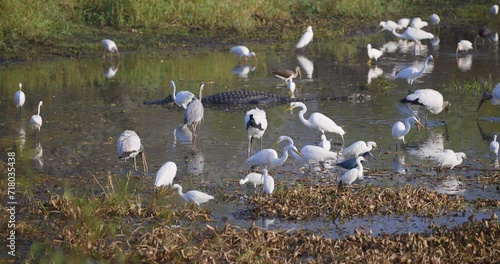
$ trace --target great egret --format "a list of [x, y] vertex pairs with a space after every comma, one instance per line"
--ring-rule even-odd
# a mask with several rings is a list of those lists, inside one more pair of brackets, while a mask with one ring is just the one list
[[426, 59], [423, 66], [420, 70], [417, 68], [413, 67], [409, 67], [404, 69], [397, 73], [395, 78], [397, 79], [399, 78], [408, 80], [407, 81], [408, 85], [412, 85], [415, 79], [419, 78], [423, 73], [425, 69], [427, 66], [429, 60], [433, 60], [433, 56], [429, 55]]
[[[337, 159], [337, 153], [332, 152], [327, 150], [322, 147], [317, 146], [313, 145], [306, 145], [301, 148], [299, 157], [296, 157], [297, 160], [306, 161], [310, 165], [319, 163], [320, 164], [324, 163], [325, 161]], [[275, 144], [279, 143], [283, 141], [288, 141], [290, 146], [294, 146], [293, 139], [287, 136], [280, 136], [278, 140]]]
[[261, 147], [262, 150], [262, 138], [267, 128], [268, 124], [266, 117], [266, 112], [258, 108], [248, 110], [244, 118], [245, 126], [246, 131], [247, 129], [248, 139], [248, 149], [247, 153], [249, 157], [253, 146], [253, 142], [254, 138], [260, 139]]
[[451, 170], [456, 166], [462, 163], [464, 158], [466, 158], [466, 154], [462, 152], [454, 152], [454, 151], [450, 149], [446, 149], [437, 155], [437, 162], [436, 160], [437, 165], [443, 169], [449, 168]]
[[473, 46], [471, 42], [467, 40], [460, 40], [462, 41], [458, 42], [456, 52], [456, 57], [458, 57], [459, 50], [460, 51], [465, 51], [463, 52], [467, 53], [467, 51], [473, 49]]
[[410, 121], [414, 121], [415, 122], [423, 127], [423, 126], [417, 118], [413, 116], [412, 116], [405, 119], [404, 122], [399, 121], [394, 124], [392, 128], [392, 137], [397, 141], [402, 141], [404, 146], [405, 144], [404, 136], [407, 135], [411, 128]]
[[[289, 142], [289, 145], [294, 146], [294, 142], [293, 139], [287, 136], [280, 136], [276, 142], [272, 145], [275, 145], [281, 142], [285, 141]], [[301, 154], [299, 155], [300, 152], [291, 151], [290, 153], [297, 161], [306, 162], [306, 161], [302, 155]]]
[[357, 167], [349, 170], [344, 173], [341, 177], [339, 184], [346, 185], [351, 185], [355, 180], [359, 178], [363, 178], [363, 166], [361, 162], [362, 161], [366, 161], [364, 157], [359, 155], [356, 159], [356, 161]]
[[178, 194], [187, 202], [191, 202], [195, 203], [199, 207], [201, 203], [205, 203], [215, 198], [214, 197], [203, 192], [195, 190], [192, 190], [185, 193], [182, 193], [182, 186], [178, 184], [175, 184], [171, 187], [178, 190]]
[[[336, 165], [346, 169], [349, 170], [353, 168], [357, 168], [357, 166], [358, 166], [356, 161], [357, 157], [355, 158], [350, 158], [338, 163], [336, 163]], [[368, 156], [374, 158], [375, 158], [370, 151], [366, 152], [359, 156], [361, 156], [365, 158], [365, 161]]]
[[323, 134], [326, 132], [337, 133], [342, 137], [344, 143], [344, 137], [345, 131], [332, 120], [323, 114], [315, 112], [310, 115], [309, 119], [305, 120], [304, 115], [308, 109], [305, 104], [301, 102], [290, 102], [290, 107], [285, 110], [285, 112], [294, 108], [298, 107], [302, 108], [299, 113], [299, 120], [306, 126], [318, 130]]
[[411, 20], [408, 18], [402, 18], [398, 20], [398, 25], [402, 28], [407, 28], [409, 25]]
[[253, 184], [255, 189], [258, 185], [264, 184], [264, 182], [263, 175], [259, 173], [254, 172], [247, 174], [245, 178], [240, 180], [240, 185], [242, 185], [248, 182], [254, 183]]
[[347, 157], [352, 156], [357, 157], [362, 154], [370, 151], [374, 148], [378, 148], [376, 142], [372, 141], [364, 142], [366, 141], [357, 141], [352, 144], [348, 147], [343, 150], [343, 156]]
[[328, 141], [326, 137], [323, 133], [323, 135], [321, 135], [321, 140], [319, 144], [319, 147], [321, 147], [326, 150], [329, 151], [330, 151], [331, 147], [331, 139], [329, 140]]
[[156, 176], [154, 184], [155, 187], [167, 186], [171, 186], [173, 182], [174, 177], [176, 176], [177, 168], [176, 164], [173, 162], [169, 161], [165, 163], [161, 167], [156, 174]]
[[289, 153], [287, 152], [292, 151], [298, 155], [302, 157], [301, 155], [293, 144], [284, 147], [283, 156], [279, 158], [277, 152], [273, 149], [264, 149], [247, 158], [245, 162], [249, 165], [256, 165], [261, 166], [265, 168], [270, 168], [280, 166], [288, 159]]
[[202, 92], [204, 85], [203, 81], [200, 84], [199, 99], [193, 97], [192, 100], [187, 106], [185, 110], [184, 117], [184, 125], [191, 125], [193, 129], [193, 138], [197, 137], [196, 136], [196, 128], [203, 118], [204, 114], [204, 110], [203, 105], [201, 101]]
[[43, 103], [44, 102], [40, 101], [38, 107], [38, 111], [37, 115], [33, 115], [30, 119], [30, 123], [31, 127], [36, 131], [34, 132], [39, 132], [41, 127], [43, 123], [42, 121], [42, 117], [40, 115], [40, 109]]
[[371, 65], [373, 58], [375, 61], [379, 60], [377, 59], [383, 55], [383, 52], [377, 49], [374, 48], [373, 49], [371, 44], [367, 44], [367, 53], [369, 58], [368, 65]]
[[490, 9], [490, 13], [494, 15], [497, 15], [499, 10], [499, 6], [495, 4], [491, 6]]
[[497, 158], [498, 156], [500, 146], [498, 141], [497, 143], [497, 135], [494, 135], [494, 137], [490, 144], [490, 152], [494, 153]]
[[136, 156], [140, 154], [143, 165], [144, 174], [148, 174], [148, 167], [146, 159], [143, 145], [141, 144], [141, 140], [135, 131], [131, 130], [126, 130], [121, 133], [118, 139], [117, 144], [118, 159], [124, 159], [125, 161], [130, 158], [134, 158], [134, 167], [137, 171], [136, 160]]
[[254, 52], [250, 52], [250, 51], [247, 47], [243, 46], [235, 46], [230, 49], [230, 52], [236, 54], [238, 57], [239, 62], [243, 59], [244, 62], [247, 63], [249, 58], [253, 57], [255, 61], [257, 60], [256, 55]]
[[18, 116], [20, 115], [22, 106], [24, 105], [25, 101], [25, 95], [23, 91], [21, 90], [22, 88], [22, 83], [19, 83], [19, 90], [14, 93], [14, 102], [16, 106], [18, 114]]
[[477, 111], [479, 111], [479, 110], [484, 102], [488, 100], [489, 100], [492, 105], [500, 105], [500, 83], [498, 83], [495, 87], [491, 93], [487, 91], [484, 92], [480, 101]]
[[271, 72], [276, 76], [276, 77], [286, 81], [290, 79], [298, 78], [296, 77], [298, 76], [300, 80], [301, 78], [301, 70], [299, 66], [296, 66], [295, 71], [295, 72], [291, 70], [280, 70]]
[[382, 28], [379, 32], [386, 30], [391, 31], [394, 29], [402, 29], [402, 27], [395, 22], [391, 20], [386, 20], [388, 21], [381, 21], [378, 26]]
[[483, 26], [479, 28], [478, 33], [475, 38], [474, 45], [475, 46], [477, 47], [476, 44], [477, 39], [480, 38], [482, 39], [484, 46], [484, 39], [486, 38], [491, 42], [490, 36], [494, 33], [485, 25], [483, 25]]
[[266, 169], [262, 169], [262, 173], [264, 189], [265, 193], [269, 195], [269, 196], [273, 193], [274, 189], [274, 179], [268, 174], [268, 170]]
[[183, 107], [185, 110], [187, 106], [192, 100], [195, 96], [194, 94], [188, 91], [181, 91], [177, 93], [176, 92], [176, 86], [174, 81], [172, 79], [169, 83], [173, 90], [172, 95], [174, 101], [177, 105]]
[[433, 114], [438, 114], [445, 109], [445, 121], [446, 121], [450, 105], [449, 101], [444, 101], [441, 93], [435, 90], [431, 89], [419, 89], [408, 95], [404, 98], [399, 101], [402, 103], [410, 103], [408, 104], [423, 106], [426, 110], [425, 123], [427, 127], [427, 115], [429, 111]]
[[299, 40], [296, 45], [295, 48], [298, 49], [304, 48], [306, 46], [312, 41], [313, 37], [313, 33], [312, 26], [308, 26], [306, 30], [306, 32], [304, 32]]
[[120, 58], [120, 54], [116, 45], [115, 42], [109, 39], [103, 39], [101, 42], [103, 46], [102, 57], [104, 60], [106, 57], [105, 52], [110, 52], [110, 57], [112, 60], [113, 53], [116, 52], [118, 57], [119, 58]]
[[[397, 33], [395, 29], [393, 29], [392, 34], [401, 39], [404, 39], [413, 41], [420, 46], [420, 40], [427, 39], [433, 39], [434, 35], [431, 33], [418, 29], [412, 27], [408, 27], [404, 33], [402, 34]], [[414, 47], [414, 52], [415, 50], [415, 45]]]
[[[417, 29], [420, 29], [426, 26], [428, 26], [428, 22], [424, 21], [422, 21], [420, 17], [414, 17], [410, 23], [410, 27]], [[438, 18], [439, 20], [439, 17]]]

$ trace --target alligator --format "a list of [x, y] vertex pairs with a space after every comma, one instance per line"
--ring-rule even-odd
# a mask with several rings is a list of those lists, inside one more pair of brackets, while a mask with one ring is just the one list
[[[348, 96], [343, 96], [319, 98], [292, 98], [284, 96], [280, 96], [272, 93], [261, 91], [243, 89], [217, 93], [202, 98], [203, 105], [207, 107], [220, 108], [249, 109], [258, 106], [265, 108], [296, 101], [350, 101], [357, 102], [370, 100], [371, 96], [366, 94], [354, 93]], [[174, 107], [178, 107], [174, 103], [172, 95], [169, 95], [162, 99], [151, 101], [147, 101], [142, 104], [146, 105], [165, 105]]]

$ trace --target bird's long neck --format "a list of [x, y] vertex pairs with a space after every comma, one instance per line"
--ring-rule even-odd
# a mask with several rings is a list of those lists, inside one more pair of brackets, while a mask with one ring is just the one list
[[430, 58], [427, 58], [424, 63], [423, 67], [422, 68], [418, 73], [418, 75], [421, 75], [423, 73], [427, 66], [427, 64]]
[[405, 136], [409, 131], [411, 127], [410, 120], [412, 120], [412, 118], [409, 118], [405, 119], [405, 134], [404, 132]]
[[309, 126], [308, 122], [309, 121], [305, 119], [304, 114], [306, 113], [307, 109], [307, 107], [303, 106], [300, 112], [299, 113], [299, 118], [302, 123], [307, 126]]
[[403, 38], [402, 35], [396, 32], [396, 28], [393, 28], [392, 32], [394, 36], [395, 36], [402, 39]]
[[184, 194], [182, 192], [182, 186], [178, 186], [177, 188], [178, 194], [182, 197], [184, 197]]
[[22, 84], [19, 84], [19, 91], [23, 90], [22, 89]]
[[493, 141], [496, 141], [497, 139], [497, 135], [494, 135]]
[[172, 82], [173, 92], [173, 96], [172, 94], [174, 101], [176, 97], [176, 88], [175, 83]]
[[282, 164], [287, 160], [289, 155], [288, 151], [293, 147], [292, 145], [288, 145], [288, 146], [284, 148], [284, 152], [282, 157], [278, 159], [278, 164]]
[[38, 115], [40, 115], [40, 109], [42, 104], [40, 103], [39, 102], [38, 109]]
[[362, 164], [361, 159], [357, 159], [356, 162], [358, 166], [358, 176], [362, 176], [363, 172], [363, 168]]
[[202, 98], [202, 92], [204, 85], [203, 83], [201, 86], [200, 84], [199, 96], [199, 100], [203, 99]]

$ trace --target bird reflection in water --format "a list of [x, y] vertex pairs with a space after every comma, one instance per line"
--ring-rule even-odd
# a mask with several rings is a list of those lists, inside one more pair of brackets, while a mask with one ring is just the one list
[[117, 65], [111, 65], [108, 67], [107, 68], [104, 64], [102, 73], [103, 77], [108, 78], [113, 78], [116, 74], [118, 71], [120, 65], [120, 61], [118, 61]]
[[44, 166], [43, 157], [43, 150], [42, 146], [40, 142], [37, 142], [35, 145], [33, 158], [32, 158], [34, 166], [37, 170], [42, 171]]
[[199, 150], [193, 149], [189, 154], [184, 157], [185, 161], [186, 167], [187, 172], [193, 175], [197, 176], [202, 175], [204, 168], [204, 157], [203, 152]]
[[403, 153], [397, 153], [394, 157], [392, 163], [394, 173], [395, 172], [401, 174], [408, 174], [410, 171], [407, 164], [405, 162], [405, 154]]
[[255, 67], [251, 65], [241, 64], [239, 64], [232, 68], [231, 72], [238, 77], [244, 79], [248, 79], [248, 75], [249, 73], [254, 71], [255, 69]]

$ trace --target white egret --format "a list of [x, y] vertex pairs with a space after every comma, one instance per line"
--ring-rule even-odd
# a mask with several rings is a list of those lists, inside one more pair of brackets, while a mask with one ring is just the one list
[[296, 147], [292, 145], [289, 145], [284, 148], [284, 152], [282, 157], [278, 157], [277, 152], [273, 149], [264, 149], [247, 158], [245, 162], [249, 165], [256, 165], [261, 166], [265, 168], [270, 168], [279, 166], [283, 164], [287, 160], [289, 155], [288, 151], [293, 151], [301, 156]]
[[177, 105], [183, 107], [185, 110], [187, 106], [192, 100], [195, 96], [194, 94], [188, 91], [178, 91], [180, 92], [176, 93], [176, 86], [174, 81], [172, 79], [169, 83], [173, 90], [172, 95], [174, 101]]
[[177, 165], [173, 162], [169, 161], [165, 163], [161, 167], [156, 174], [156, 176], [154, 184], [155, 187], [167, 186], [171, 186], [176, 175], [177, 169]]
[[[420, 40], [425, 39], [433, 39], [434, 35], [431, 33], [418, 29], [412, 27], [408, 27], [405, 32], [402, 34], [397, 33], [395, 29], [393, 29], [392, 33], [397, 37], [403, 39], [410, 40], [416, 42], [419, 46], [421, 50], [420, 44]], [[415, 52], [415, 48], [414, 46], [414, 50]]]
[[299, 66], [296, 66], [295, 71], [295, 72], [291, 70], [280, 70], [271, 72], [276, 76], [276, 77], [286, 81], [290, 79], [298, 78], [296, 77], [298, 76], [300, 80], [301, 78], [301, 70]]
[[462, 152], [454, 152], [454, 151], [450, 149], [446, 149], [437, 155], [437, 160], [436, 162], [438, 166], [442, 169], [444, 169], [448, 168], [451, 170], [456, 166], [462, 163], [464, 158], [466, 158], [466, 154]]
[[361, 162], [362, 161], [366, 161], [364, 157], [359, 155], [356, 159], [356, 161], [357, 167], [351, 169], [347, 171], [341, 176], [341, 181], [340, 179], [339, 185], [351, 185], [355, 180], [359, 178], [363, 178], [363, 166]]
[[500, 146], [498, 141], [497, 140], [497, 135], [494, 135], [494, 137], [490, 144], [489, 149], [490, 147], [490, 152], [492, 152], [497, 158], [498, 156]]
[[431, 89], [419, 89], [408, 95], [404, 98], [399, 101], [402, 103], [408, 103], [414, 105], [418, 105], [424, 107], [426, 110], [425, 123], [427, 127], [427, 115], [429, 111], [433, 114], [438, 114], [444, 110], [445, 112], [445, 121], [446, 121], [450, 105], [449, 101], [444, 101], [441, 93], [435, 90]]
[[373, 58], [375, 61], [379, 60], [377, 59], [383, 55], [383, 52], [377, 49], [374, 48], [373, 49], [371, 44], [367, 44], [367, 53], [369, 58], [368, 63], [368, 65], [371, 65]]
[[38, 107], [38, 111], [37, 115], [33, 115], [30, 119], [30, 123], [31, 127], [36, 131], [34, 132], [39, 132], [41, 127], [43, 123], [42, 118], [40, 115], [40, 109], [43, 103], [44, 102], [40, 101]]
[[437, 25], [439, 26], [440, 21], [440, 17], [436, 14], [433, 14], [429, 16], [431, 25]]
[[411, 20], [408, 18], [402, 18], [398, 20], [398, 25], [402, 28], [407, 28], [409, 25]]
[[269, 195], [269, 196], [272, 195], [272, 194], [274, 190], [274, 179], [268, 174], [268, 170], [266, 169], [262, 169], [262, 173], [264, 189], [265, 193]]
[[296, 85], [293, 81], [292, 79], [287, 79], [286, 82], [287, 87], [289, 91], [290, 92], [288, 92], [290, 96], [293, 96], [294, 94], [295, 88], [296, 90]]
[[246, 131], [247, 129], [248, 139], [248, 146], [247, 153], [249, 157], [253, 146], [253, 142], [254, 138], [260, 139], [261, 147], [262, 150], [262, 138], [267, 128], [268, 124], [265, 111], [258, 108], [248, 110], [244, 118], [245, 126]]
[[[410, 24], [410, 27], [417, 29], [420, 29], [426, 26], [428, 26], [428, 22], [424, 21], [422, 21], [420, 17], [417, 17], [413, 18]], [[439, 20], [439, 17], [438, 18]]]
[[397, 79], [399, 78], [408, 80], [407, 81], [408, 85], [412, 85], [415, 79], [419, 78], [422, 75], [426, 68], [429, 60], [433, 60], [433, 56], [429, 55], [426, 59], [423, 66], [420, 70], [418, 68], [414, 67], [409, 67], [402, 70], [397, 73], [395, 78]]
[[343, 156], [347, 157], [352, 156], [357, 157], [362, 154], [370, 151], [374, 148], [378, 148], [376, 142], [372, 141], [364, 142], [366, 141], [357, 141], [352, 144], [348, 147], [343, 150]]
[[295, 47], [297, 49], [303, 48], [309, 44], [312, 41], [313, 37], [313, 33], [312, 26], [308, 26], [306, 30], [307, 31], [303, 33], [301, 37], [297, 43]]
[[250, 51], [247, 47], [243, 46], [235, 46], [230, 49], [230, 52], [235, 54], [238, 56], [238, 60], [240, 61], [243, 59], [244, 62], [247, 63], [249, 58], [253, 57], [255, 61], [257, 60], [256, 55], [254, 52], [250, 52]]
[[193, 129], [193, 138], [197, 137], [196, 136], [196, 128], [203, 118], [204, 114], [204, 110], [203, 105], [201, 101], [202, 92], [204, 85], [203, 81], [200, 84], [199, 99], [193, 97], [191, 101], [187, 106], [185, 110], [184, 117], [184, 125], [191, 125]]
[[145, 154], [143, 144], [142, 146], [141, 140], [135, 131], [131, 130], [126, 130], [121, 133], [118, 139], [117, 144], [118, 159], [124, 159], [125, 161], [130, 158], [134, 158], [134, 167], [137, 171], [136, 160], [136, 156], [140, 154], [143, 165], [144, 174], [148, 174], [148, 167]]
[[253, 184], [255, 189], [258, 185], [264, 184], [264, 182], [263, 175], [259, 173], [253, 172], [248, 174], [247, 174], [245, 178], [240, 180], [240, 185], [242, 185], [248, 182], [254, 183]]
[[405, 119], [404, 122], [399, 121], [394, 124], [392, 128], [392, 137], [397, 141], [402, 141], [405, 146], [405, 142], [404, 138], [406, 134], [407, 135], [411, 128], [410, 121], [413, 121], [422, 126], [423, 126], [420, 122], [416, 117], [412, 116]]
[[[310, 166], [318, 163], [322, 165], [325, 161], [337, 159], [337, 153], [332, 152], [327, 150], [322, 147], [317, 146], [313, 145], [306, 145], [301, 148], [300, 153], [301, 155], [298, 157], [292, 153], [293, 156], [298, 160], [307, 162]], [[283, 141], [288, 141], [290, 146], [294, 146], [293, 139], [287, 136], [280, 136], [278, 140], [275, 144], [279, 143]]]
[[490, 9], [490, 13], [494, 15], [497, 15], [499, 10], [499, 6], [495, 4], [491, 6]]
[[305, 112], [306, 114], [307, 109], [306, 105], [301, 102], [291, 102], [289, 108], [284, 111], [287, 111], [300, 106], [301, 109], [299, 113], [299, 120], [306, 126], [318, 130], [323, 134], [326, 132], [337, 133], [342, 137], [344, 143], [344, 137], [345, 131], [332, 120], [323, 114], [316, 112], [311, 114], [307, 121], [304, 117]]
[[[356, 158], [352, 158], [344, 160], [341, 162], [336, 163], [336, 165], [348, 170], [355, 168], [357, 168], [358, 165], [356, 161], [357, 157]], [[374, 158], [375, 158], [370, 151], [366, 152], [359, 156], [361, 156], [365, 158], [365, 161], [368, 156]]]
[[[276, 142], [272, 145], [275, 145], [279, 143], [284, 141], [288, 141], [289, 143], [289, 145], [294, 146], [294, 142], [293, 139], [287, 136], [280, 136]], [[306, 161], [302, 155], [299, 155], [300, 152], [291, 151], [290, 153], [297, 161], [306, 162]]]
[[112, 60], [113, 53], [116, 52], [118, 57], [119, 58], [120, 58], [120, 54], [116, 45], [115, 42], [109, 39], [103, 39], [101, 42], [103, 46], [102, 57], [104, 60], [106, 57], [105, 52], [110, 52], [110, 57]]
[[18, 114], [18, 116], [20, 115], [22, 106], [24, 105], [25, 101], [25, 93], [21, 90], [22, 88], [22, 83], [19, 83], [19, 90], [14, 93], [14, 102], [16, 106]]
[[467, 53], [467, 51], [473, 49], [473, 46], [471, 42], [467, 40], [460, 40], [462, 41], [458, 42], [456, 52], [456, 57], [458, 57], [459, 50], [460, 51], [465, 51], [463, 52]]
[[402, 27], [395, 22], [391, 20], [386, 20], [388, 21], [381, 21], [378, 26], [382, 28], [379, 32], [386, 30], [391, 31], [394, 29], [402, 29]]
[[214, 197], [203, 192], [195, 190], [192, 190], [185, 193], [182, 193], [182, 186], [178, 184], [175, 184], [171, 187], [178, 190], [178, 194], [187, 202], [192, 202], [196, 204], [199, 207], [201, 203], [205, 203], [215, 198]]
[[487, 91], [484, 92], [480, 101], [477, 111], [479, 111], [479, 110], [484, 102], [488, 100], [489, 100], [492, 105], [500, 105], [500, 83], [498, 83], [495, 87], [491, 93]]
[[330, 151], [331, 147], [331, 140], [333, 139], [327, 140], [327, 139], [325, 135], [323, 135], [325, 134], [321, 135], [321, 141], [319, 143], [319, 147], [321, 147], [326, 150], [329, 151]]

